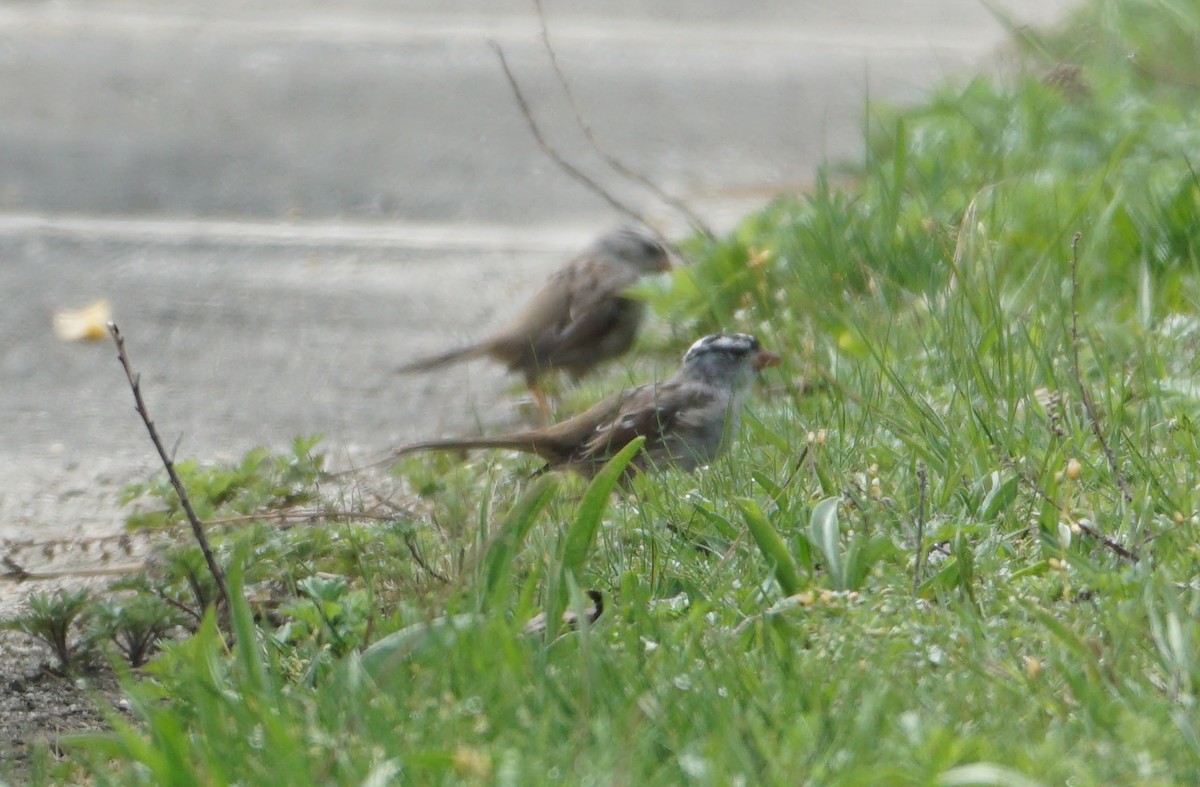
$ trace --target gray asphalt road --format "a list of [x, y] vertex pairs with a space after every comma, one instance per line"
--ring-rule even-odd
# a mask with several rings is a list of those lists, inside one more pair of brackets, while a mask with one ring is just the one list
[[[565, 176], [537, 149], [509, 92], [487, 40], [502, 43], [551, 137], [572, 157], [666, 228], [679, 229], [678, 217], [607, 172], [583, 141], [541, 48], [538, 20], [528, 2], [463, 2], [450, 9], [418, 2], [320, 3], [282, 0], [271, 4], [59, 0], [0, 4], [0, 286], [5, 308], [0, 310], [0, 537], [71, 534], [112, 526], [111, 486], [155, 467], [109, 343], [61, 344], [50, 331], [52, 313], [106, 296], [126, 334], [155, 417], [182, 457], [232, 458], [257, 443], [283, 447], [297, 433], [322, 432], [333, 445], [375, 450], [407, 438], [510, 419], [504, 377], [484, 363], [405, 382], [389, 372], [400, 361], [478, 334], [508, 315], [515, 298], [588, 238], [619, 219], [606, 205]], [[562, 64], [595, 131], [622, 159], [688, 199], [721, 225], [773, 194], [808, 183], [819, 161], [858, 154], [862, 113], [868, 100], [911, 101], [948, 76], [988, 67], [1004, 30], [982, 5], [966, 0], [692, 3], [656, 2], [546, 2], [548, 24]], [[1044, 23], [1062, 12], [1068, 0], [1001, 1], [1022, 21]]]

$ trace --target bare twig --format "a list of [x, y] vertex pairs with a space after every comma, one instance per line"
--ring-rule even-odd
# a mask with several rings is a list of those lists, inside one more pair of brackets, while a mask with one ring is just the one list
[[526, 98], [508, 63], [501, 46], [496, 41], [490, 41], [491, 45], [496, 52], [505, 75], [524, 118], [540, 148], [550, 158], [566, 173], [603, 199], [617, 211], [645, 226], [650, 226], [642, 215], [619, 200], [596, 181], [564, 158], [562, 154], [548, 142], [536, 121]]
[[297, 508], [295, 509], [281, 509], [209, 520], [206, 525], [210, 527], [257, 523], [275, 523], [279, 525], [279, 529], [284, 530], [296, 525], [313, 524], [320, 524], [330, 521], [367, 521], [374, 522], [395, 520], [395, 515], [365, 511], [308, 509]]
[[[1073, 521], [1079, 527], [1081, 532], [1097, 540], [1107, 549], [1120, 557], [1135, 563], [1140, 562], [1140, 556], [1137, 551], [1126, 546], [1112, 538], [1102, 533], [1090, 524], [1082, 521]], [[1040, 487], [1034, 477], [1029, 472], [1021, 472], [1020, 477], [1041, 499], [1059, 509], [1059, 502], [1055, 500]]]
[[591, 146], [610, 167], [622, 175], [648, 189], [664, 202], [677, 210], [685, 217], [692, 228], [710, 240], [715, 240], [716, 236], [706, 222], [681, 199], [667, 192], [643, 174], [631, 168], [601, 145], [590, 126], [584, 119], [578, 103], [558, 60], [556, 51], [551, 43], [545, 15], [542, 0], [534, 0], [541, 28], [541, 37], [556, 76], [571, 106], [577, 124]]
[[223, 571], [217, 562], [205, 534], [203, 524], [196, 514], [181, 480], [175, 468], [173, 460], [166, 450], [145, 405], [140, 389], [140, 375], [135, 374], [125, 350], [124, 338], [116, 324], [109, 322], [107, 327], [117, 346], [118, 357], [124, 370], [135, 400], [135, 408], [142, 420], [158, 453], [190, 524], [194, 535], [216, 584], [219, 593], [228, 610], [230, 606], [230, 598]]
[[1081, 399], [1091, 428], [1103, 451], [1115, 480], [1127, 504], [1133, 502], [1133, 494], [1121, 471], [1114, 454], [1102, 430], [1092, 397], [1082, 378], [1079, 350], [1080, 338], [1078, 328], [1078, 280], [1077, 276], [1078, 254], [1078, 245], [1083, 233], [1076, 231], [1072, 243], [1072, 259], [1070, 268], [1071, 306], [1072, 311], [1071, 326], [1072, 368], [1076, 383], [1080, 391]]
[[413, 559], [417, 565], [443, 584], [447, 584], [451, 581], [446, 575], [438, 571], [428, 564], [420, 552], [411, 533], [406, 533], [404, 536], [405, 543]]
[[928, 483], [926, 467], [924, 462], [919, 462], [917, 468], [917, 474], [919, 490], [919, 495], [916, 525], [916, 557], [914, 569], [913, 588], [914, 596], [918, 595], [922, 578], [924, 557], [924, 534], [926, 515], [926, 506]]
[[864, 528], [865, 530], [869, 530], [869, 516], [867, 510], [863, 501], [856, 492], [860, 492], [864, 491], [855, 481], [850, 484], [842, 488], [841, 493], [843, 497], [847, 498], [849, 504], [862, 515]]
[[1138, 554], [1111, 538], [1102, 533], [1090, 524], [1084, 521], [1076, 521], [1073, 523], [1078, 526], [1082, 532], [1089, 536], [1098, 540], [1108, 549], [1123, 558], [1135, 563], [1140, 559]]
[[196, 623], [200, 623], [203, 618], [203, 610], [197, 610], [190, 607], [165, 593], [160, 589], [152, 587], [151, 592], [158, 598], [168, 605], [196, 621]]
[[810, 450], [810, 446], [807, 443], [803, 448], [800, 454], [784, 481], [780, 486], [778, 492], [773, 496], [772, 501], [778, 504], [784, 493], [791, 485], [808, 458]]
[[7, 555], [1, 560], [7, 571], [2, 575], [6, 578], [12, 579], [21, 582], [32, 577], [33, 575], [9, 557]]
[[6, 556], [1, 560], [6, 570], [0, 572], [0, 579], [4, 579], [19, 582], [48, 580], [64, 578], [114, 576], [118, 576], [137, 572], [145, 569], [146, 563], [140, 563], [103, 568], [50, 571], [46, 572], [29, 571]]

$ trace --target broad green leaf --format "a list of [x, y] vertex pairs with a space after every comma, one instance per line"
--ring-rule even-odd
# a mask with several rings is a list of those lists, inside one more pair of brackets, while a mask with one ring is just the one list
[[979, 508], [979, 519], [984, 522], [989, 522], [993, 520], [1015, 500], [1018, 490], [1020, 477], [1015, 475], [1005, 480], [1001, 480], [1001, 474], [997, 471], [990, 474], [986, 494]]
[[738, 508], [742, 513], [749, 530], [765, 559], [773, 565], [776, 578], [785, 595], [790, 596], [800, 592], [802, 585], [794, 561], [783, 540], [772, 526], [756, 501], [746, 498], [737, 500]]
[[936, 782], [940, 787], [965, 787], [976, 785], [983, 787], [1040, 787], [1041, 783], [1011, 768], [997, 764], [980, 762], [958, 766], [943, 772]]
[[839, 543], [838, 507], [841, 501], [841, 497], [830, 497], [819, 502], [813, 509], [810, 519], [810, 537], [825, 560], [826, 570], [835, 589], [845, 589], [845, 569]]
[[722, 537], [732, 540], [738, 536], [738, 530], [729, 519], [717, 512], [711, 510], [702, 504], [697, 504], [694, 510], [716, 527]]
[[638, 436], [607, 462], [592, 480], [581, 499], [575, 518], [564, 536], [560, 568], [556, 581], [548, 591], [546, 641], [552, 641], [556, 635], [559, 622], [568, 602], [567, 590], [572, 582], [579, 584], [587, 556], [594, 542], [613, 490], [625, 474], [626, 469], [645, 441], [645, 436]]
[[611, 493], [624, 474], [628, 465], [645, 442], [645, 436], [639, 436], [626, 445], [617, 455], [610, 459], [590, 483], [582, 498], [574, 521], [567, 531], [563, 549], [562, 564], [563, 575], [572, 574], [578, 579], [582, 572], [583, 565], [594, 541], [604, 513], [607, 509]]
[[504, 605], [508, 591], [508, 580], [511, 576], [512, 562], [540, 513], [546, 507], [557, 491], [557, 484], [550, 476], [543, 476], [533, 487], [515, 503], [499, 526], [496, 534], [488, 546], [483, 561], [483, 572], [484, 580], [482, 598], [488, 607], [498, 607]]
[[858, 539], [853, 542], [847, 551], [845, 558], [845, 590], [856, 590], [861, 587], [871, 569], [884, 555], [894, 551], [892, 543], [889, 539], [880, 534], [870, 539]]
[[783, 489], [772, 479], [763, 473], [757, 470], [751, 472], [751, 479], [766, 492], [769, 497], [776, 501], [782, 495]]
[[253, 615], [244, 593], [244, 570], [249, 554], [249, 542], [242, 542], [237, 548], [226, 574], [226, 583], [229, 595], [230, 613], [235, 640], [234, 651], [237, 661], [245, 671], [250, 693], [257, 694], [265, 690], [268, 684], [267, 666], [259, 647], [258, 632], [253, 620]]
[[409, 659], [414, 653], [431, 644], [449, 645], [455, 642], [460, 631], [481, 621], [482, 616], [473, 612], [437, 618], [428, 622], [413, 624], [379, 639], [360, 654], [348, 657], [359, 660], [359, 667], [377, 681], [385, 672], [392, 670]]

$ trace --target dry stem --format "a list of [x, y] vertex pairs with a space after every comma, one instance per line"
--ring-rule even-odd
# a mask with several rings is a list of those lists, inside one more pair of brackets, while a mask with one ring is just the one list
[[604, 200], [617, 211], [643, 225], [650, 226], [642, 215], [619, 200], [596, 181], [564, 158], [562, 154], [548, 142], [533, 115], [527, 100], [507, 61], [502, 47], [496, 41], [490, 41], [497, 54], [502, 68], [523, 116], [540, 148], [552, 160], [567, 174]]
[[1072, 242], [1072, 258], [1070, 272], [1072, 319], [1071, 326], [1072, 367], [1076, 383], [1080, 391], [1081, 399], [1091, 428], [1103, 451], [1115, 480], [1127, 504], [1133, 502], [1133, 494], [1119, 467], [1115, 455], [1103, 433], [1090, 391], [1083, 382], [1079, 355], [1080, 338], [1078, 328], [1078, 281], [1077, 276], [1078, 254], [1078, 244], [1082, 237], [1082, 232], [1076, 232]]
[[19, 582], [49, 580], [70, 577], [85, 577], [118, 576], [137, 572], [145, 569], [145, 562], [112, 567], [91, 569], [78, 569], [43, 572], [29, 571], [9, 557], [5, 557], [0, 560], [6, 570], [0, 572], [0, 579], [4, 579]]
[[926, 467], [924, 462], [919, 462], [917, 468], [917, 474], [919, 490], [919, 495], [916, 525], [916, 557], [914, 569], [913, 588], [914, 597], [918, 595], [922, 578], [924, 557], [924, 534], [926, 515], [926, 506], [928, 483]]
[[[1138, 552], [1107, 536], [1091, 525], [1080, 521], [1075, 521], [1081, 532], [1097, 540], [1107, 549], [1120, 557], [1135, 563], [1141, 561]], [[1056, 508], [1060, 507], [1059, 503], [1039, 486], [1035, 477], [1030, 472], [1022, 472], [1021, 477], [1030, 488], [1042, 499]]]
[[590, 126], [583, 117], [578, 103], [558, 60], [557, 54], [551, 42], [545, 16], [542, 0], [535, 0], [539, 20], [541, 27], [541, 37], [556, 76], [571, 106], [576, 123], [591, 146], [612, 169], [649, 190], [665, 203], [676, 209], [684, 216], [695, 231], [699, 232], [710, 240], [715, 240], [715, 235], [711, 228], [681, 199], [667, 192], [643, 174], [631, 168], [601, 145]]
[[135, 408], [142, 420], [158, 453], [190, 524], [195, 538], [201, 550], [209, 570], [215, 580], [220, 598], [229, 609], [230, 598], [223, 571], [217, 562], [204, 532], [203, 524], [196, 514], [181, 480], [176, 471], [173, 460], [166, 450], [145, 405], [140, 388], [140, 375], [134, 372], [125, 350], [124, 339], [117, 325], [110, 322], [107, 327], [117, 346], [118, 357], [124, 370], [135, 400]]

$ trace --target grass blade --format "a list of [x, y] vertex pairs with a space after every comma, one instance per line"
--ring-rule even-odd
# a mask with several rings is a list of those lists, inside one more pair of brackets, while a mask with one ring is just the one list
[[244, 543], [238, 546], [231, 564], [227, 570], [228, 596], [233, 632], [235, 636], [234, 650], [237, 661], [245, 672], [248, 692], [256, 694], [265, 690], [268, 684], [268, 679], [265, 661], [259, 649], [258, 633], [253, 619], [253, 615], [244, 593], [244, 570], [249, 554], [249, 543]]
[[610, 495], [634, 456], [644, 443], [646, 437], [638, 437], [627, 445], [607, 463], [591, 482], [582, 499], [575, 519], [566, 534], [562, 560], [563, 575], [572, 574], [578, 579], [588, 552], [593, 544], [603, 514], [607, 508]]
[[779, 583], [785, 595], [790, 596], [799, 592], [802, 586], [794, 561], [783, 540], [768, 520], [758, 503], [751, 499], [742, 498], [737, 501], [738, 507], [742, 513], [751, 534], [763, 555], [773, 566], [776, 579]]
[[595, 540], [603, 514], [607, 508], [611, 493], [625, 473], [626, 469], [645, 441], [645, 437], [638, 437], [625, 446], [617, 455], [610, 459], [590, 483], [582, 498], [575, 518], [565, 534], [559, 572], [548, 590], [546, 641], [550, 641], [556, 636], [559, 622], [568, 602], [567, 590], [572, 582], [578, 584], [588, 554]]
[[534, 487], [515, 504], [498, 527], [496, 534], [488, 546], [483, 561], [483, 592], [481, 597], [486, 606], [494, 608], [502, 606], [507, 593], [513, 560], [542, 510], [546, 507], [557, 491], [557, 484], [551, 477], [543, 476]]

